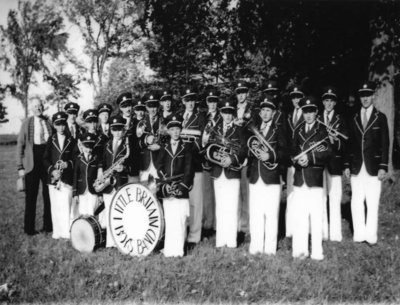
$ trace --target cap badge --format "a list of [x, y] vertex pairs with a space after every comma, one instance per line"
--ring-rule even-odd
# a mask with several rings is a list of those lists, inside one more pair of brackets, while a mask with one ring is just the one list
[[62, 115], [58, 114], [57, 118], [61, 118], [61, 116]]
[[90, 136], [86, 136], [88, 137], [85, 139], [90, 140]]
[[187, 89], [186, 92], [187, 94], [190, 93], [190, 89]]
[[332, 90], [330, 89], [329, 88], [328, 93], [332, 93]]
[[73, 104], [70, 104], [69, 108], [73, 108]]
[[211, 92], [210, 91], [209, 96], [212, 96], [214, 94]]
[[240, 83], [238, 83], [238, 87], [241, 87], [243, 85]]
[[227, 107], [230, 106], [228, 101], [225, 106]]
[[122, 99], [122, 101], [126, 101], [126, 96], [123, 96]]
[[269, 85], [268, 83], [268, 88], [271, 88], [272, 86], [271, 82]]
[[177, 120], [175, 116], [172, 118], [175, 122]]
[[115, 119], [114, 118], [113, 123], [116, 123], [117, 121], [117, 119]]
[[164, 91], [164, 95], [167, 95], [167, 91]]
[[296, 87], [295, 86], [294, 91], [298, 91], [298, 88]]
[[368, 87], [367, 84], [364, 84], [363, 87], [365, 89]]
[[89, 115], [93, 115], [93, 112], [89, 112]]
[[149, 95], [151, 96], [148, 98], [153, 99], [153, 95]]
[[306, 103], [307, 105], [311, 103], [310, 100], [307, 100]]

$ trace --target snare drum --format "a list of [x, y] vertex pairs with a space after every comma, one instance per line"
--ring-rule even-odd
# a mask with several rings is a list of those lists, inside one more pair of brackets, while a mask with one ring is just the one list
[[85, 215], [87, 216], [81, 216], [72, 223], [70, 231], [71, 235], [71, 240], [73, 248], [80, 252], [84, 252], [89, 253], [100, 247], [104, 247], [106, 239], [106, 230], [102, 229], [98, 220], [93, 216]]
[[153, 250], [159, 246], [164, 234], [164, 220], [163, 211], [161, 206], [157, 199], [150, 190], [143, 185], [138, 183], [128, 183], [121, 187], [115, 194], [111, 202], [109, 216], [109, 225], [113, 239], [120, 252], [134, 256], [145, 256], [150, 254]]

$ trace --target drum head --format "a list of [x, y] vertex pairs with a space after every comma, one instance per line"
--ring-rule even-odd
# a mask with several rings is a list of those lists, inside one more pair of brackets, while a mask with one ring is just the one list
[[82, 218], [75, 219], [71, 227], [71, 241], [73, 248], [81, 252], [87, 252], [85, 253], [93, 252], [96, 243], [96, 239], [94, 229], [91, 222], [89, 218]]
[[131, 183], [123, 186], [113, 197], [110, 207], [109, 222], [112, 236], [118, 248], [122, 253], [134, 256], [145, 256], [151, 253], [157, 245], [163, 235], [164, 229], [164, 221], [163, 212], [161, 206], [156, 198], [149, 189], [140, 184]]

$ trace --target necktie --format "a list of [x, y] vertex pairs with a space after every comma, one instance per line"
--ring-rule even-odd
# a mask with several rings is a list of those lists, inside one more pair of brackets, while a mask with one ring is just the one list
[[367, 116], [367, 110], [365, 109], [363, 109], [363, 118], [362, 116], [363, 122], [362, 121], [363, 127], [363, 129], [365, 129], [367, 125], [368, 121]]
[[72, 137], [75, 139], [76, 137], [75, 128], [73, 124], [70, 126], [70, 128]]
[[41, 120], [40, 119], [39, 124], [40, 140], [40, 144], [44, 144], [46, 142], [45, 140], [44, 127], [45, 129], [44, 125], [44, 121], [42, 120]]
[[329, 116], [328, 113], [325, 113], [325, 124], [329, 126], [330, 124]]
[[113, 146], [113, 154], [116, 155], [118, 147], [118, 141], [114, 141]]
[[298, 110], [299, 109], [295, 108], [293, 119], [293, 125], [295, 126], [297, 123], [297, 118]]
[[175, 154], [177, 147], [178, 141], [172, 141], [171, 144], [172, 148], [172, 152]]
[[184, 121], [183, 124], [185, 127], [189, 119], [190, 115], [190, 114], [188, 111], [185, 115]]

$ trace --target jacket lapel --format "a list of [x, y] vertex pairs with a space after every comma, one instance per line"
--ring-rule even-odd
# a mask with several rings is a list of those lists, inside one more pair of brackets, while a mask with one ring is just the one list
[[378, 112], [374, 107], [373, 109], [365, 130], [364, 133], [367, 132], [378, 118]]
[[55, 148], [57, 149], [61, 156], [62, 152], [63, 151], [61, 151], [59, 143], [57, 134], [56, 134], [52, 136], [52, 141]]

